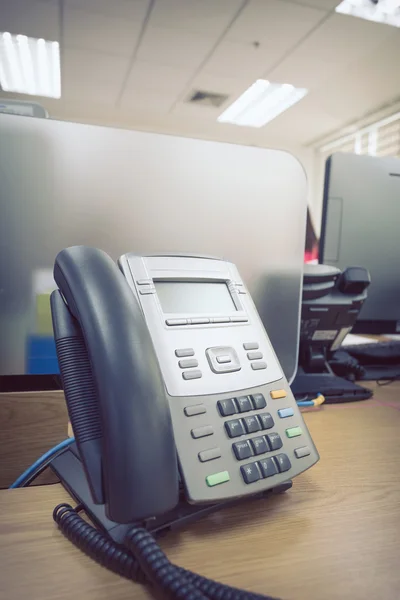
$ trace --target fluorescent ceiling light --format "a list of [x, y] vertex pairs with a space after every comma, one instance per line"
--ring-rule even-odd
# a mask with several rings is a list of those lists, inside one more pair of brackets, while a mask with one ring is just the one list
[[242, 126], [261, 127], [275, 118], [300, 100], [306, 95], [308, 90], [301, 88], [296, 88], [292, 85], [288, 84], [284, 84], [272, 83], [266, 80], [260, 79], [254, 83], [234, 102], [218, 117], [217, 121], [223, 123], [230, 123]]
[[335, 8], [336, 12], [364, 19], [397, 27], [400, 27], [400, 0], [344, 0]]
[[60, 51], [58, 42], [41, 39], [31, 38], [24, 35], [13, 35], [8, 32], [0, 33], [0, 85], [4, 91], [57, 98], [61, 97]]

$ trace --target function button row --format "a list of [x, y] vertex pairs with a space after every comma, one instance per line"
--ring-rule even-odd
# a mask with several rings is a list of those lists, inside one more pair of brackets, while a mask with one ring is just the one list
[[257, 462], [247, 464], [240, 467], [243, 479], [246, 484], [252, 483], [264, 478], [267, 478], [280, 473], [290, 470], [291, 466], [290, 460], [286, 454], [279, 454], [275, 456], [267, 458]]
[[242, 419], [236, 419], [225, 422], [225, 428], [230, 438], [238, 437], [247, 433], [253, 433], [258, 431], [272, 428], [274, 425], [274, 421], [270, 413], [264, 413], [259, 415], [245, 417]]
[[253, 410], [261, 409], [266, 407], [266, 402], [264, 397], [262, 393], [258, 393], [250, 396], [243, 396], [236, 398], [232, 398], [218, 401], [217, 405], [221, 416], [230, 416], [237, 413], [241, 413]]
[[181, 348], [175, 350], [175, 356], [184, 360], [178, 360], [178, 364], [181, 369], [191, 369], [190, 371], [186, 371], [182, 373], [182, 378], [185, 380], [189, 380], [198, 379], [202, 377], [202, 372], [194, 368], [198, 367], [198, 363], [197, 359], [193, 358], [185, 358], [188, 357], [194, 357], [195, 353], [193, 348]]
[[[172, 319], [166, 319], [165, 323], [168, 326], [198, 325], [206, 324], [237, 323], [242, 323], [248, 322], [248, 318], [244, 316], [234, 316], [230, 317], [198, 318], [184, 319], [180, 319], [176, 318]], [[155, 293], [155, 288], [150, 291], [143, 292], [146, 293]], [[139, 293], [143, 293], [141, 289]]]
[[282, 439], [278, 433], [273, 432], [273, 433], [232, 444], [232, 447], [237, 460], [243, 460], [252, 456], [256, 456], [268, 452], [278, 450], [283, 446]]

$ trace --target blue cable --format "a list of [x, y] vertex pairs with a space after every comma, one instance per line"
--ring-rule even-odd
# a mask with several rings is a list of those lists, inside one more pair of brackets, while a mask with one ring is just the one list
[[16, 479], [9, 489], [12, 489], [21, 487], [26, 479], [27, 479], [39, 468], [47, 461], [53, 457], [57, 454], [62, 450], [68, 447], [75, 442], [75, 438], [68, 438], [57, 445], [45, 453], [38, 459]]

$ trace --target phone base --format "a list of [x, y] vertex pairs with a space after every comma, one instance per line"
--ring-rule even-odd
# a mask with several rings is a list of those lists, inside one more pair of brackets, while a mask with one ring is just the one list
[[[94, 504], [82, 465], [74, 443], [70, 448], [53, 460], [51, 466], [65, 488], [78, 504], [82, 504], [87, 514], [94, 523], [117, 543], [122, 543], [127, 532], [133, 524], [119, 524], [107, 518], [104, 505]], [[160, 516], [146, 520], [145, 525], [149, 531], [155, 534], [161, 534], [201, 518], [220, 509], [236, 505], [244, 501], [244, 498], [237, 498], [227, 501], [214, 504], [200, 505], [190, 505], [186, 500], [182, 491], [181, 498], [178, 504], [172, 511]], [[246, 501], [261, 499], [286, 491], [292, 487], [292, 480], [288, 481], [266, 491], [245, 498]]]

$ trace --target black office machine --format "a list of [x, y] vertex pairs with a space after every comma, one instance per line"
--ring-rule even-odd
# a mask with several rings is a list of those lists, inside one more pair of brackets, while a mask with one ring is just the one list
[[[341, 272], [338, 268], [330, 266], [305, 264], [304, 269], [299, 358], [299, 367], [292, 389], [297, 399], [307, 396], [311, 397], [321, 393], [329, 400], [360, 399], [370, 397], [370, 391], [341, 378], [335, 376], [329, 363], [334, 353], [341, 345], [346, 335], [350, 332], [367, 297], [367, 289], [370, 283], [370, 276], [366, 269], [358, 267], [350, 267]], [[352, 369], [348, 364], [346, 374]]]
[[[102, 251], [86, 247], [74, 247], [61, 252], [56, 259], [54, 277], [59, 289], [52, 294], [51, 303], [55, 338], [67, 405], [77, 445], [56, 459], [53, 466], [74, 498], [81, 502], [92, 518], [111, 538], [121, 543], [135, 524], [154, 531], [170, 526], [176, 522], [244, 498], [258, 497], [272, 490], [290, 488], [292, 478], [312, 466], [318, 459], [318, 455], [252, 300], [235, 266], [226, 261], [198, 256], [149, 256], [123, 255], [118, 266]], [[64, 533], [96, 559], [96, 553], [68, 529], [69, 509], [62, 508], [54, 515]], [[74, 515], [70, 521], [72, 529], [78, 516]]]

